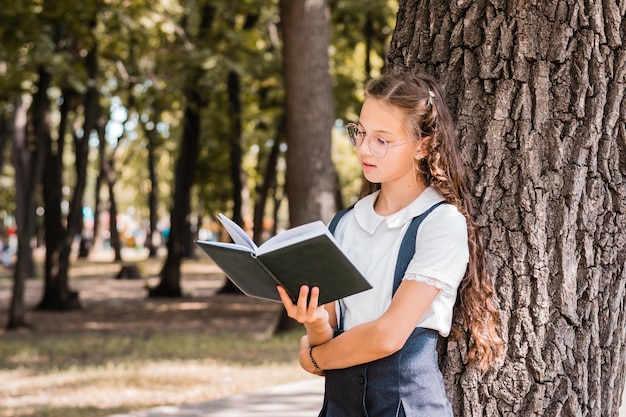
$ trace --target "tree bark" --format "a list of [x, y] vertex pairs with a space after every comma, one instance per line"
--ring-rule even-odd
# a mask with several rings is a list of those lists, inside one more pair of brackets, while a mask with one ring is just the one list
[[485, 376], [465, 365], [466, 341], [450, 339], [441, 347], [442, 365], [455, 416], [618, 416], [624, 388], [626, 253], [625, 249], [626, 203], [626, 146], [624, 85], [626, 54], [624, 50], [623, 12], [614, 1], [571, 3], [555, 0], [541, 2], [511, 1], [505, 5], [489, 1], [444, 3], [407, 0], [401, 2], [388, 60], [389, 68], [430, 73], [442, 81], [457, 122], [457, 129], [470, 172], [470, 187], [474, 190], [478, 217], [497, 294], [507, 351], [505, 361]]
[[335, 176], [331, 156], [331, 132], [334, 121], [334, 103], [329, 66], [330, 22], [328, 6], [325, 0], [281, 0], [280, 5], [283, 45], [283, 59], [286, 101], [287, 163], [287, 177], [286, 186], [289, 205], [290, 225], [295, 226], [319, 219], [329, 222], [335, 211]]

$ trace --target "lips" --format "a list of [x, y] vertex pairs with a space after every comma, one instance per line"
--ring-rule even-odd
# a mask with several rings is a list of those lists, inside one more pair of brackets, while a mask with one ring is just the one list
[[370, 170], [376, 168], [376, 165], [368, 163], [369, 162], [362, 161], [362, 169], [365, 170]]

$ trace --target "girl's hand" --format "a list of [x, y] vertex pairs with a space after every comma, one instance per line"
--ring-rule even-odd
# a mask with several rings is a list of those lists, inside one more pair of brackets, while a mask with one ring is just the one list
[[300, 289], [298, 299], [295, 305], [283, 287], [278, 286], [278, 291], [288, 316], [309, 328], [326, 328], [329, 324], [329, 315], [324, 306], [318, 306], [319, 294], [319, 287], [313, 287], [310, 291], [310, 300], [309, 297], [309, 286], [303, 285]]
[[303, 285], [300, 290], [296, 304], [295, 305], [283, 287], [278, 286], [278, 291], [288, 316], [305, 326], [307, 333], [308, 342], [315, 346], [329, 341], [333, 336], [333, 330], [329, 321], [330, 317], [328, 310], [323, 306], [318, 306], [319, 292], [319, 288], [315, 287], [311, 290], [309, 300], [309, 286]]

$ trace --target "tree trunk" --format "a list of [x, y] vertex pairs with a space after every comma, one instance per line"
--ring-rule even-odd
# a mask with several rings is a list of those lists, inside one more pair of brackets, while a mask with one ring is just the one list
[[[245, 175], [242, 168], [243, 153], [242, 146], [242, 112], [240, 98], [240, 83], [239, 76], [234, 70], [228, 73], [227, 87], [230, 107], [230, 118], [232, 122], [230, 146], [230, 174], [232, 185], [233, 211], [232, 220], [241, 227], [245, 229], [244, 220], [244, 210], [243, 197], [245, 186]], [[226, 280], [223, 286], [218, 292], [220, 294], [243, 294], [241, 290], [230, 280]]]
[[[44, 273], [45, 284], [44, 289], [44, 304], [47, 304], [46, 294], [54, 294], [54, 284], [53, 278], [60, 267], [59, 262], [61, 244], [65, 231], [63, 224], [63, 217], [61, 206], [63, 198], [62, 191], [63, 165], [62, 158], [65, 146], [65, 132], [70, 112], [76, 111], [78, 96], [67, 90], [63, 90], [64, 99], [59, 111], [60, 115], [56, 144], [53, 143], [50, 133], [42, 133], [45, 137], [44, 141], [45, 145], [43, 149], [46, 155], [45, 172], [48, 174], [43, 177], [43, 193], [45, 212], [44, 224], [46, 249]], [[37, 100], [45, 100], [46, 114], [50, 111], [47, 97], [43, 96]], [[34, 114], [35, 124], [41, 116]]]
[[[76, 179], [74, 190], [70, 204], [67, 225], [59, 237], [58, 256], [55, 252], [53, 263], [47, 271], [44, 294], [38, 308], [53, 310], [63, 310], [80, 308], [78, 292], [69, 290], [69, 277], [70, 257], [75, 236], [82, 236], [83, 220], [83, 196], [85, 191], [87, 176], [87, 167], [89, 148], [88, 143], [91, 132], [95, 129], [99, 109], [97, 85], [95, 79], [98, 72], [97, 45], [94, 45], [87, 54], [84, 63], [90, 81], [85, 94], [83, 103], [84, 113], [84, 121], [81, 134], [77, 131], [73, 131], [75, 157]], [[60, 200], [55, 201], [49, 200], [51, 207], [60, 204]], [[56, 158], [59, 162], [64, 157], [62, 153], [57, 152]], [[62, 142], [64, 130], [60, 130], [59, 140]]]
[[279, 191], [279, 186], [277, 182], [277, 184], [272, 191], [273, 209], [272, 215], [273, 223], [272, 229], [270, 235], [276, 235], [278, 231], [278, 222], [279, 218], [278, 214], [280, 209], [281, 204], [284, 199], [285, 190], [284, 192], [284, 185]]
[[104, 204], [100, 194], [103, 186], [106, 180], [105, 175], [106, 153], [106, 136], [105, 131], [108, 118], [102, 116], [102, 110], [101, 115], [98, 119], [96, 126], [96, 132], [99, 140], [98, 147], [98, 175], [95, 182], [94, 215], [93, 238], [93, 243], [92, 247], [101, 247], [103, 243], [101, 239], [101, 229], [100, 219]]
[[117, 202], [115, 192], [116, 175], [114, 171], [114, 156], [111, 156], [108, 161], [107, 166], [107, 184], [109, 199], [109, 216], [110, 238], [110, 243], [114, 253], [114, 262], [121, 262], [122, 260], [121, 250], [122, 244], [118, 228], [117, 221], [118, 212], [117, 207]]
[[[122, 262], [122, 257], [121, 252], [122, 244], [118, 228], [117, 221], [118, 212], [117, 207], [117, 203], [115, 191], [115, 185], [117, 181], [117, 174], [115, 169], [116, 159], [116, 151], [125, 133], [122, 133], [117, 139], [115, 147], [111, 150], [110, 154], [106, 157], [106, 137], [102, 136], [103, 143], [100, 150], [103, 160], [101, 167], [103, 179], [106, 183], [108, 193], [109, 233], [110, 245], [114, 252], [114, 262]], [[128, 121], [128, 116], [126, 121]]]
[[[181, 145], [176, 165], [175, 180], [173, 196], [173, 206], [170, 212], [170, 233], [167, 243], [168, 254], [161, 272], [160, 283], [149, 291], [149, 297], [182, 296], [180, 277], [180, 270], [183, 256], [186, 252], [185, 246], [193, 244], [190, 238], [191, 190], [194, 180], [194, 174], [198, 157], [201, 129], [201, 111], [209, 102], [198, 88], [204, 71], [200, 65], [190, 69], [185, 91], [185, 107]], [[200, 11], [200, 22], [197, 36], [200, 41], [207, 39], [215, 16], [215, 7], [205, 2]]]
[[365, 23], [363, 33], [365, 39], [364, 68], [365, 74], [367, 79], [371, 78], [372, 74], [371, 55], [372, 49], [372, 44], [374, 40], [375, 33], [372, 20], [371, 14], [368, 12], [365, 17]]
[[10, 139], [12, 135], [12, 128], [10, 122], [10, 113], [5, 111], [0, 111], [0, 172], [2, 172], [4, 166], [5, 160], [5, 154], [7, 146], [6, 146]]
[[231, 70], [228, 74], [227, 86], [230, 108], [230, 118], [232, 121], [230, 145], [230, 170], [232, 186], [233, 210], [233, 215], [232, 220], [240, 226], [244, 227], [243, 206], [243, 191], [245, 182], [242, 167], [243, 154], [242, 147], [242, 112], [240, 98], [240, 86], [239, 75]]
[[142, 123], [143, 129], [146, 135], [148, 142], [148, 167], [150, 183], [149, 202], [149, 234], [147, 238], [148, 249], [150, 258], [153, 258], [157, 256], [158, 246], [156, 245], [155, 238], [157, 230], [158, 202], [158, 176], [156, 170], [156, 158], [155, 154], [156, 142], [157, 142], [156, 137], [157, 132], [155, 128], [149, 129]]
[[[61, 210], [62, 196], [63, 161], [65, 132], [70, 112], [76, 110], [78, 96], [67, 90], [63, 90], [64, 99], [60, 109], [60, 119], [56, 144], [53, 144], [49, 121], [50, 117], [50, 104], [47, 95], [47, 88], [38, 87], [38, 92], [33, 99], [34, 112], [33, 117], [33, 122], [36, 127], [35, 134], [43, 143], [42, 149], [45, 154], [45, 170], [46, 174], [43, 178], [43, 193], [45, 212], [45, 218], [44, 222], [46, 251], [44, 273], [44, 292], [38, 308], [61, 308], [62, 301], [71, 298], [67, 280], [60, 279], [61, 265], [61, 252], [66, 229], [63, 225], [63, 215]], [[41, 74], [46, 71], [42, 69], [40, 73], [40, 84], [41, 82]], [[44, 94], [38, 94], [41, 90]]]
[[[21, 97], [16, 100], [13, 119], [13, 157], [15, 172], [16, 200], [16, 216], [18, 243], [17, 258], [13, 273], [13, 287], [6, 329], [18, 329], [27, 326], [24, 305], [24, 297], [25, 281], [28, 275], [32, 258], [31, 254], [30, 239], [35, 232], [34, 213], [36, 205], [37, 188], [42, 174], [44, 152], [42, 150], [41, 136], [36, 136], [39, 141], [35, 147], [36, 151], [31, 152], [26, 133], [27, 117], [27, 106]], [[44, 86], [51, 80], [47, 72], [42, 71], [39, 85]]]
[[294, 226], [320, 219], [328, 222], [336, 210], [335, 203], [335, 176], [331, 156], [331, 132], [334, 121], [334, 103], [329, 66], [330, 21], [328, 6], [325, 0], [281, 0], [280, 7], [283, 43], [284, 47], [283, 56], [286, 101], [287, 161], [287, 195], [289, 202], [290, 225]]
[[[328, 5], [325, 0], [280, 0], [280, 6], [283, 46], [283, 61], [285, 86], [287, 155], [286, 187], [289, 204], [290, 227], [320, 219], [328, 222], [335, 212], [335, 177], [334, 168], [331, 158], [331, 132], [334, 119], [334, 102], [329, 67], [330, 21]], [[292, 320], [283, 312], [277, 330], [287, 331], [298, 326], [296, 322]]]
[[[180, 151], [176, 165], [173, 205], [170, 216], [170, 233], [167, 243], [167, 257], [161, 272], [161, 278], [159, 284], [148, 292], [150, 297], [178, 297], [182, 296], [180, 281], [180, 269], [185, 251], [185, 245], [189, 244], [187, 237], [190, 225], [189, 218], [191, 211], [191, 190], [194, 180], [194, 173], [199, 151], [200, 131], [200, 109], [204, 107], [205, 102], [197, 91], [190, 87], [187, 92], [187, 103], [184, 118], [183, 135]], [[192, 81], [189, 85], [196, 85]]]
[[[263, 242], [265, 211], [270, 190], [275, 189], [277, 182], [277, 171], [276, 166], [278, 161], [278, 157], [280, 153], [280, 132], [271, 147], [270, 152], [265, 163], [265, 167], [263, 177], [263, 181], [257, 187], [256, 197], [254, 209], [253, 236], [253, 240], [258, 246]], [[258, 166], [261, 166], [260, 160]]]
[[626, 32], [622, 31], [623, 9], [611, 1], [568, 4], [554, 0], [535, 2], [516, 0], [504, 4], [485, 1], [447, 4], [410, 0], [402, 1], [388, 59], [389, 68], [428, 72], [443, 81], [458, 126], [462, 148], [470, 168], [470, 186], [475, 192], [478, 215], [499, 303], [504, 336], [508, 346], [505, 362], [484, 376], [464, 365], [466, 341], [449, 339], [442, 349], [442, 365], [455, 416], [618, 416], [624, 386], [626, 254], [624, 237], [626, 190], [626, 146], [624, 86], [626, 53], [623, 48]]

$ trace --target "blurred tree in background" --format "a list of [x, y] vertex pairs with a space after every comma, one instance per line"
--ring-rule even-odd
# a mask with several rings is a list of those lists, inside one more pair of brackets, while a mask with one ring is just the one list
[[[13, 303], [9, 327], [24, 326], [23, 287], [25, 279], [34, 274], [32, 255], [34, 247], [45, 247], [44, 290], [39, 307], [47, 309], [79, 309], [81, 296], [71, 288], [68, 272], [73, 256], [89, 256], [90, 251], [111, 248], [117, 262], [122, 262], [122, 248], [143, 245], [153, 257], [161, 250], [166, 255], [159, 285], [150, 291], [152, 296], [181, 295], [180, 268], [182, 258], [193, 255], [192, 241], [199, 236], [224, 239], [212, 221], [218, 212], [224, 212], [251, 231], [257, 243], [291, 224], [329, 216], [336, 206], [352, 202], [359, 191], [360, 173], [349, 146], [343, 143], [343, 123], [357, 117], [364, 80], [383, 71], [386, 46], [394, 26], [397, 4], [393, 1], [318, 1], [321, 8], [329, 7], [326, 45], [315, 49], [329, 54], [318, 58], [301, 42], [292, 59], [307, 57], [329, 75], [322, 108], [327, 112], [320, 123], [310, 122], [317, 132], [294, 139], [286, 113], [284, 70], [288, 64], [283, 56], [285, 29], [279, 1], [156, 1], [122, 0], [53, 1], [28, 0], [3, 6], [0, 16], [0, 35], [4, 45], [0, 53], [0, 235], [3, 247], [16, 251]], [[301, 162], [288, 163], [287, 145], [306, 155], [311, 146], [323, 146], [324, 175], [317, 178], [332, 198], [321, 204], [308, 204], [307, 186], [296, 179], [288, 192], [289, 177], [306, 168]], [[295, 40], [304, 25], [291, 29]], [[300, 22], [309, 22], [305, 12]], [[332, 166], [329, 157], [332, 137]]]

